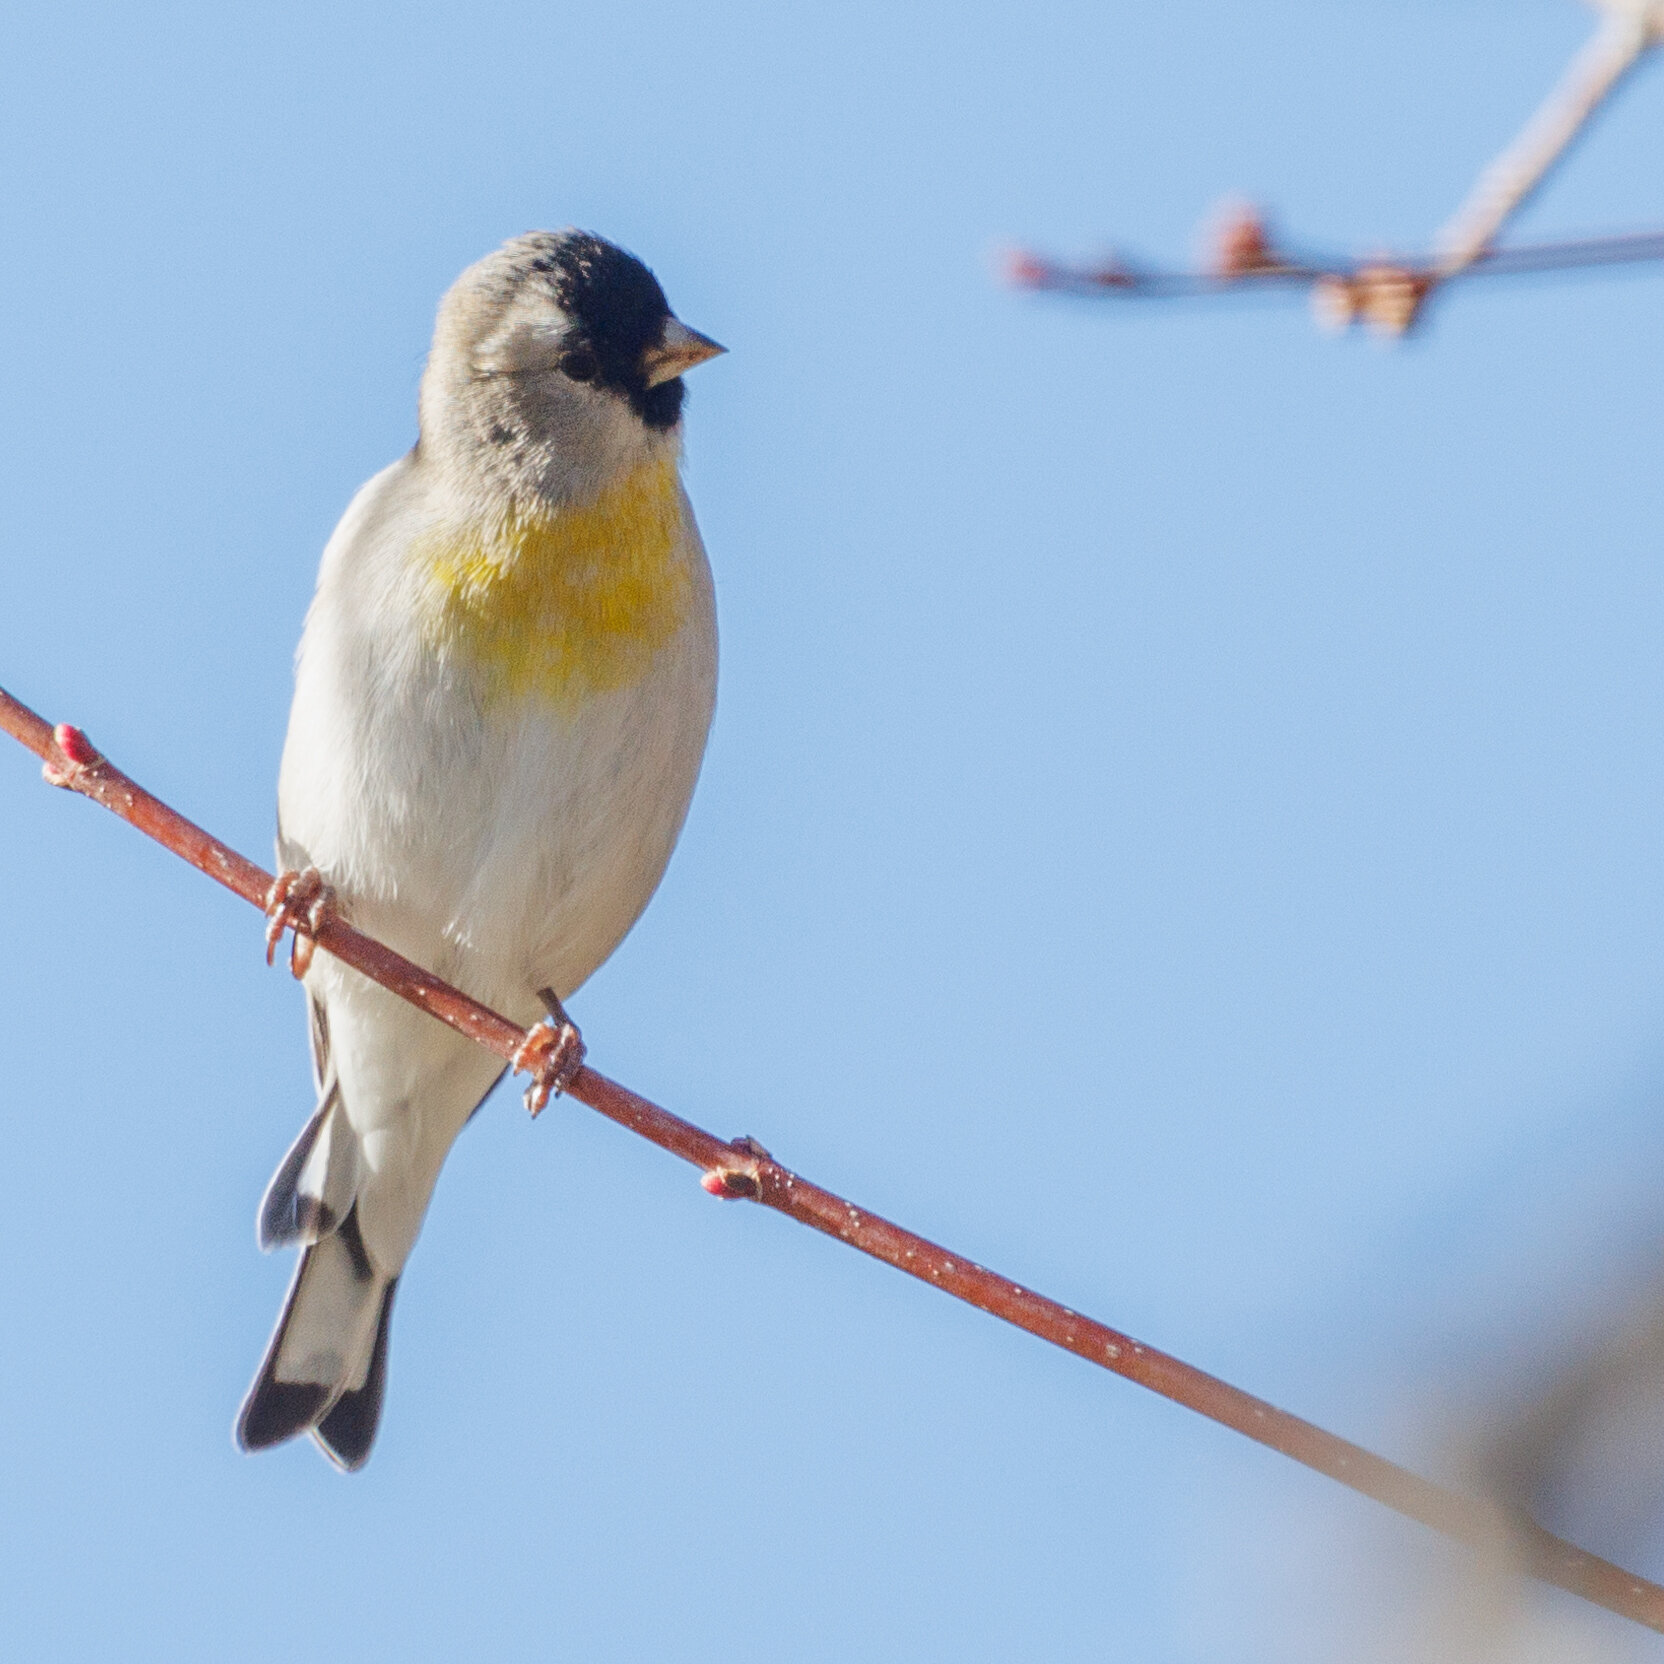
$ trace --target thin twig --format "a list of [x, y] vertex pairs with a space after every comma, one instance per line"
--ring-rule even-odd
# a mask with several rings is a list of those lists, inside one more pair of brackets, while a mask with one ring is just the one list
[[[1664, 1634], [1664, 1589], [1555, 1537], [1531, 1521], [1438, 1484], [940, 1247], [793, 1174], [748, 1137], [725, 1142], [584, 1066], [566, 1088], [571, 1096], [702, 1170], [704, 1188], [719, 1196], [755, 1200], [989, 1313], [1261, 1443], [1458, 1541], [1483, 1549], [1509, 1551], [1524, 1571]], [[0, 689], [0, 726], [43, 760], [47, 781], [89, 796], [253, 905], [263, 908], [274, 879], [270, 875], [155, 798], [101, 756], [78, 728], [55, 728]], [[332, 915], [319, 918], [316, 945], [511, 1062], [525, 1040], [524, 1030]]]
[[1664, 260], [1663, 230], [1491, 248], [1450, 276], [1440, 279], [1433, 262], [1425, 258], [1381, 256], [1366, 260], [1277, 255], [1271, 263], [1237, 270], [1188, 272], [1143, 266], [1118, 258], [1085, 264], [1070, 264], [1026, 251], [1015, 252], [1006, 262], [1006, 275], [1014, 287], [1078, 295], [1154, 299], [1189, 298], [1304, 288], [1329, 280], [1355, 281], [1385, 266], [1413, 277], [1444, 282], [1465, 281], [1476, 277], [1531, 275]]
[[1438, 276], [1445, 279], [1462, 271], [1490, 250], [1506, 223], [1540, 187], [1603, 103], [1658, 39], [1659, 8], [1650, 0], [1643, 4], [1630, 0], [1613, 11], [1568, 67], [1561, 80], [1514, 141], [1483, 172], [1469, 196], [1436, 238]]

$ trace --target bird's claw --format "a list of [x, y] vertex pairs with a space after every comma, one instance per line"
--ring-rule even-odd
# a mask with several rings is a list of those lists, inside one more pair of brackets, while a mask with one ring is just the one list
[[286, 870], [277, 876], [266, 896], [266, 962], [271, 965], [284, 930], [293, 927], [294, 933], [291, 949], [290, 968], [296, 979], [304, 978], [312, 961], [318, 931], [335, 905], [335, 893], [315, 867], [300, 870]]
[[553, 1095], [558, 1095], [569, 1086], [584, 1062], [586, 1048], [578, 1029], [563, 1013], [561, 1017], [538, 1023], [529, 1030], [511, 1062], [512, 1072], [527, 1072], [533, 1077], [523, 1094], [524, 1106], [534, 1118], [540, 1113]]

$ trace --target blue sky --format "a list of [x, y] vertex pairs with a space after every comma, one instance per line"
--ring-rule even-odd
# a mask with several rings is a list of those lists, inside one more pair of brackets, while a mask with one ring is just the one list
[[[0, 455], [8, 534], [0, 681], [244, 850], [265, 858], [294, 647], [322, 543], [357, 483], [408, 447], [433, 306], [460, 267], [527, 227], [585, 224], [646, 257], [682, 316], [732, 349], [691, 383], [687, 474], [717, 573], [725, 659], [717, 729], [683, 845], [648, 917], [574, 1004], [598, 1067], [882, 1212], [1338, 1430], [1435, 1467], [1434, 1404], [1514, 1390], [1520, 1351], [1587, 1325], [1645, 1279], [1664, 1149], [1664, 814], [1658, 274], [1466, 290], [1404, 349], [1318, 336], [1296, 304], [1113, 310], [1004, 292], [990, 274], [1002, 242], [1087, 254], [1113, 241], [1176, 261], [1221, 197], [1257, 196], [1305, 239], [1346, 249], [1423, 243], [1554, 77], [1591, 19], [1568, 0], [984, 7], [330, 6], [23, 6], [0, 64]], [[254, 914], [0, 751], [0, 1018], [10, 1195], [1, 1215], [0, 1635], [34, 1658], [247, 1661], [336, 1649], [361, 1659], [1319, 1658], [1373, 1595], [1339, 1542], [1420, 1566], [1442, 1553], [1311, 1475], [771, 1216], [710, 1202], [687, 1169], [572, 1106], [530, 1124], [505, 1092], [458, 1143], [401, 1293], [387, 1418], [371, 1467], [347, 1481], [304, 1446], [246, 1459], [228, 1434], [290, 1269], [253, 1247], [255, 1202], [311, 1101], [298, 992], [262, 966]], [[1657, 66], [1634, 84], [1520, 229], [1574, 234], [1664, 221]]]

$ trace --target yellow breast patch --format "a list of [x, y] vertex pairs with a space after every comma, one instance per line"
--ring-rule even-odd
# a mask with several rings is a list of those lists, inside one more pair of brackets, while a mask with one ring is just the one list
[[458, 654], [487, 674], [492, 697], [532, 693], [570, 709], [588, 696], [633, 685], [645, 674], [655, 656], [679, 632], [693, 595], [693, 574], [681, 527], [681, 500], [674, 460], [646, 464], [583, 505], [531, 510], [516, 507], [499, 520], [434, 533], [417, 551], [433, 587], [428, 637], [441, 652]]

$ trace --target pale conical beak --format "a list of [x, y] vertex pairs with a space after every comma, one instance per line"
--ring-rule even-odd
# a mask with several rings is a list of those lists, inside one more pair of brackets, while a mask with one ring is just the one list
[[666, 322], [660, 344], [649, 348], [642, 354], [639, 364], [648, 387], [657, 386], [678, 376], [695, 366], [728, 350], [713, 340], [672, 317]]

